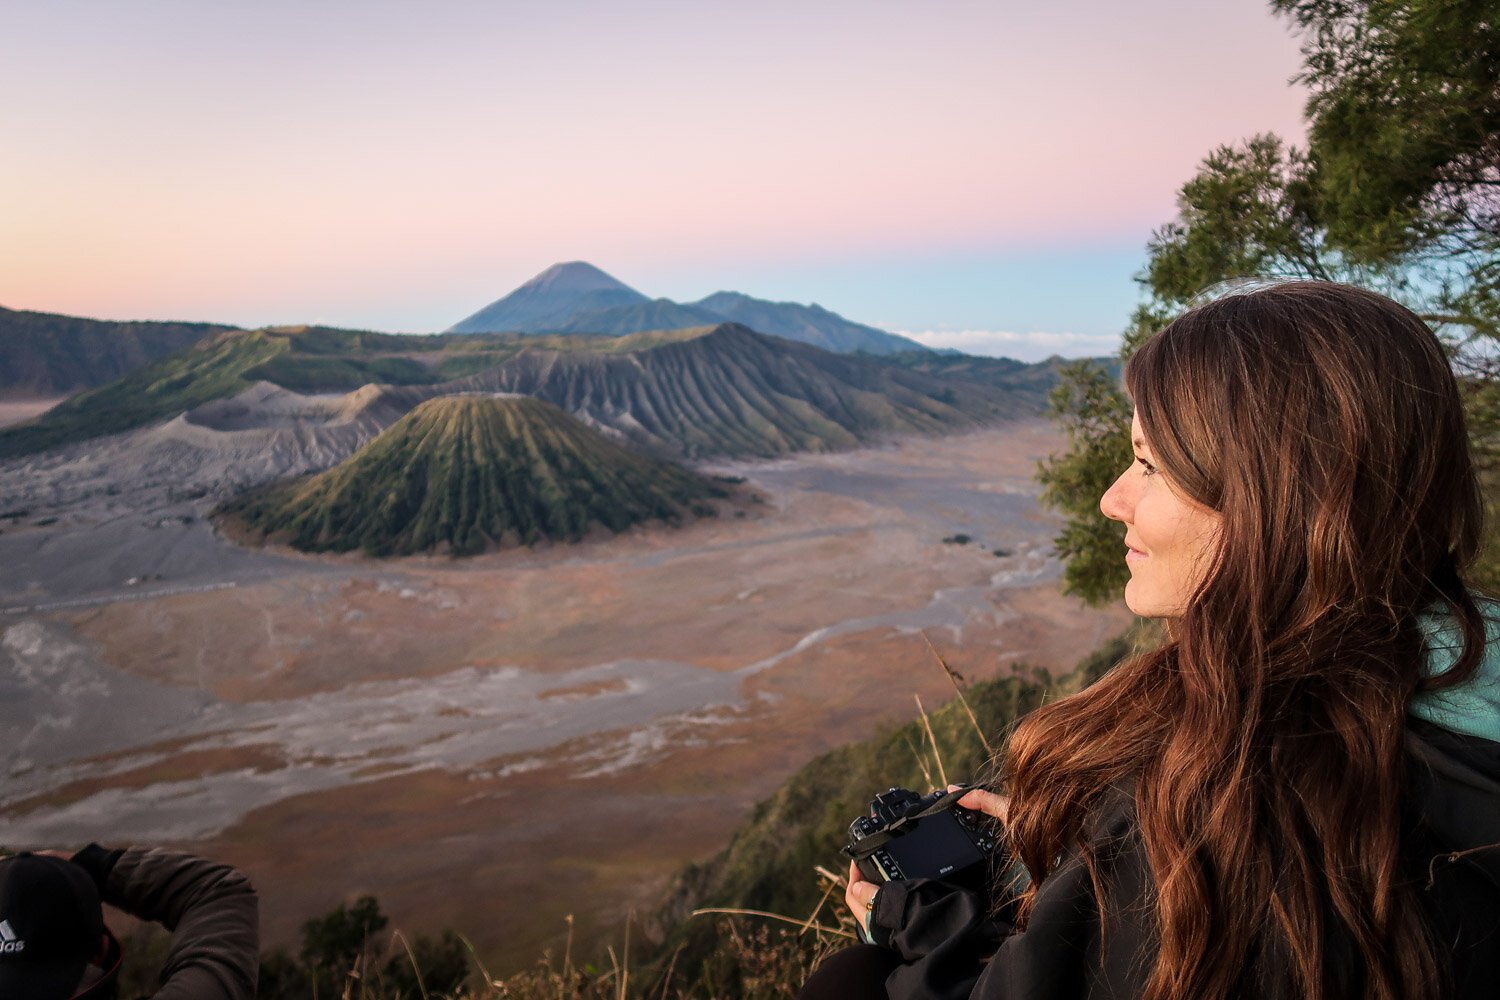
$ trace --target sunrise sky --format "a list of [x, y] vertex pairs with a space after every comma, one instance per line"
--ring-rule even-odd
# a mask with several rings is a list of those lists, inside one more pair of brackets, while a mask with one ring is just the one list
[[254, 325], [305, 322], [418, 333], [446, 328], [558, 260], [586, 259], [646, 294], [688, 301], [725, 288], [775, 300], [815, 301], [852, 318], [940, 345], [1024, 357], [1109, 351], [1140, 292], [1133, 282], [1150, 230], [1173, 217], [1175, 192], [1211, 148], [1267, 129], [1300, 140], [1303, 93], [1288, 82], [1299, 66], [1296, 38], [1256, 0], [1103, 2], [637, 2], [471, 3], [18, 0], [0, 6], [0, 136], [0, 306], [117, 319], [196, 319]]

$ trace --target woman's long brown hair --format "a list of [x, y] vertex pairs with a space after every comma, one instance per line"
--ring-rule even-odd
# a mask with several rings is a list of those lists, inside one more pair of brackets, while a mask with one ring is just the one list
[[[1335, 283], [1285, 283], [1223, 298], [1189, 311], [1144, 345], [1126, 367], [1126, 383], [1154, 458], [1175, 491], [1222, 516], [1221, 543], [1183, 616], [1169, 623], [1166, 644], [1120, 665], [1089, 689], [1032, 713], [1010, 740], [1003, 771], [1011, 796], [1008, 838], [1034, 877], [1021, 913], [1063, 857], [1080, 851], [1107, 906], [1132, 902], [1112, 899], [1088, 842], [1087, 823], [1111, 785], [1131, 785], [1156, 892], [1149, 904], [1160, 945], [1144, 996], [1152, 1000], [1263, 996], [1276, 983], [1285, 994], [1317, 998], [1434, 998], [1441, 994], [1444, 964], [1429, 937], [1403, 851], [1404, 721], [1409, 700], [1420, 688], [1458, 684], [1472, 675], [1483, 655], [1483, 619], [1462, 578], [1479, 545], [1482, 509], [1457, 386], [1439, 341], [1415, 315], [1381, 296]], [[1424, 650], [1417, 615], [1434, 608], [1456, 616], [1466, 651], [1442, 679], [1424, 679]]]

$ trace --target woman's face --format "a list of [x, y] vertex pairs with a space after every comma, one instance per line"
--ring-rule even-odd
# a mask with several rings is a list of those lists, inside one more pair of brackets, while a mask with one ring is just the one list
[[1126, 524], [1126, 559], [1131, 578], [1125, 589], [1126, 603], [1135, 614], [1151, 618], [1172, 618], [1182, 615], [1191, 596], [1206, 573], [1218, 542], [1221, 516], [1181, 495], [1156, 465], [1138, 419], [1133, 417], [1131, 430], [1135, 460], [1106, 492], [1100, 502], [1100, 510], [1108, 517]]

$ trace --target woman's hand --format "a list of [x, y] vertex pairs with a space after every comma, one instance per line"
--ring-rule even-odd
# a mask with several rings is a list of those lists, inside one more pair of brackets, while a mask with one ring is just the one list
[[[965, 808], [983, 813], [997, 820], [1003, 825], [1006, 821], [1010, 800], [1008, 796], [979, 789], [973, 789], [959, 799], [957, 804]], [[949, 786], [952, 791], [957, 786]]]
[[875, 896], [879, 889], [877, 884], [864, 880], [855, 862], [851, 861], [845, 899], [856, 921], [868, 936], [868, 921], [873, 907]]

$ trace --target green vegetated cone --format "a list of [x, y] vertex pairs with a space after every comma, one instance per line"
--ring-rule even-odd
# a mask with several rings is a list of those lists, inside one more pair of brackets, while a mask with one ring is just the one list
[[459, 555], [544, 540], [576, 541], [596, 525], [615, 532], [650, 518], [676, 522], [696, 501], [726, 494], [722, 488], [688, 470], [621, 446], [553, 405], [537, 398], [466, 395], [434, 398], [420, 405], [340, 465], [304, 480], [273, 486], [228, 504], [224, 509], [260, 535], [278, 538], [306, 551], [346, 551], [358, 548], [377, 556], [443, 551]]

